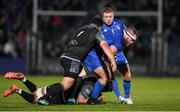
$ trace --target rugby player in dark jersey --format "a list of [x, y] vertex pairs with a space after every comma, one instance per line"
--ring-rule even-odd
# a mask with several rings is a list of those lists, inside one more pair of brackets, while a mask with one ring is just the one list
[[[97, 79], [92, 75], [85, 75], [83, 76], [79, 76], [78, 78], [82, 79], [82, 81], [80, 87], [78, 87], [76, 86], [78, 82], [76, 81], [74, 85], [69, 89], [65, 92], [64, 93], [62, 92], [53, 96], [47, 98], [47, 101], [50, 103], [47, 105], [65, 104], [69, 104], [68, 101], [69, 97], [70, 97], [74, 90], [74, 88], [78, 88], [75, 94], [77, 100], [77, 104], [86, 104], [88, 103], [88, 99], [90, 96], [92, 92], [94, 87], [94, 83], [95, 83]], [[30, 103], [37, 103], [38, 99], [46, 94], [46, 92], [48, 88], [48, 86], [43, 87], [41, 88], [37, 88], [37, 86], [25, 77], [24, 74], [20, 73], [13, 72], [9, 72], [5, 74], [4, 77], [8, 79], [14, 79], [22, 81], [28, 89], [29, 89], [30, 93], [23, 90], [18, 87], [19, 86], [14, 85], [9, 89], [4, 92], [3, 95], [4, 97], [8, 97], [8, 96], [13, 94], [16, 93], [22, 97], [23, 98]], [[104, 90], [104, 92], [112, 91], [113, 86], [110, 82]], [[102, 96], [100, 96], [99, 99], [99, 101], [102, 101]]]
[[[42, 88], [37, 88], [37, 86], [32, 82], [26, 78], [24, 74], [17, 72], [18, 73], [14, 72], [9, 72], [5, 74], [4, 77], [8, 79], [14, 79], [22, 81], [28, 89], [29, 89], [30, 93], [25, 91], [18, 87], [19, 86], [14, 85], [3, 93], [4, 98], [5, 97], [9, 97], [8, 96], [13, 94], [16, 93], [22, 97], [27, 101], [30, 103], [37, 103], [38, 99], [46, 94], [46, 92], [48, 88], [48, 86], [40, 87]], [[51, 104], [65, 104], [66, 100], [66, 95], [65, 97], [64, 93], [60, 93], [62, 94], [58, 94], [48, 98], [48, 100], [50, 103]], [[67, 90], [67, 94], [68, 96], [68, 92]]]
[[38, 103], [44, 105], [48, 104], [49, 103], [46, 99], [50, 96], [66, 91], [70, 88], [71, 88], [75, 81], [78, 75], [81, 71], [82, 70], [82, 66], [81, 62], [83, 61], [87, 54], [94, 46], [99, 45], [107, 56], [109, 60], [112, 70], [115, 71], [116, 69], [116, 65], [115, 61], [114, 56], [109, 47], [103, 36], [99, 31], [100, 28], [102, 24], [102, 20], [99, 18], [93, 18], [90, 23], [89, 25], [86, 25], [79, 28], [72, 34], [71, 38], [65, 47], [65, 48], [61, 56], [60, 57], [61, 64], [64, 69], [64, 77], [61, 83], [57, 83], [50, 85], [46, 94], [47, 95], [45, 95], [39, 99]]

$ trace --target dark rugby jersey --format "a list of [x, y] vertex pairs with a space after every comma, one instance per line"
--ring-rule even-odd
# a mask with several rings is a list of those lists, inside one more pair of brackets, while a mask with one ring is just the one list
[[64, 50], [63, 55], [71, 57], [79, 60], [83, 60], [84, 58], [90, 50], [95, 44], [99, 44], [96, 42], [98, 42], [105, 39], [101, 33], [100, 33], [98, 29], [93, 26], [89, 25], [84, 25], [86, 26], [83, 26], [78, 29], [73, 33], [72, 37], [69, 41], [67, 45], [66, 45]]
[[[88, 77], [84, 79], [75, 95], [75, 96], [77, 100], [77, 98], [80, 93], [82, 97], [86, 98], [90, 97], [90, 93], [92, 93], [93, 87], [95, 82], [97, 81], [95, 77], [91, 76], [92, 77]], [[68, 103], [68, 99], [70, 98], [75, 86], [74, 84], [71, 88], [64, 92], [60, 94], [55, 95], [50, 97], [47, 97], [49, 98], [45, 100], [48, 100], [51, 105], [56, 104], [66, 104]], [[88, 89], [88, 93], [87, 91]]]

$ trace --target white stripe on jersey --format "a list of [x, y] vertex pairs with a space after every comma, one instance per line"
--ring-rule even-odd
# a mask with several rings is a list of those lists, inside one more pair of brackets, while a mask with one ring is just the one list
[[84, 31], [81, 31], [77, 36], [77, 37], [81, 35]]

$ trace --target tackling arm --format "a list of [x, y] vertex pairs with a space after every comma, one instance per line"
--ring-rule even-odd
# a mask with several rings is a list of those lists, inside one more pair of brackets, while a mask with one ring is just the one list
[[104, 52], [107, 56], [108, 57], [111, 64], [112, 70], [113, 71], [115, 71], [117, 67], [117, 65], [116, 65], [114, 56], [109, 46], [106, 41], [100, 41], [100, 45]]
[[114, 55], [115, 56], [117, 52], [117, 48], [113, 45], [111, 45], [110, 48], [112, 52]]

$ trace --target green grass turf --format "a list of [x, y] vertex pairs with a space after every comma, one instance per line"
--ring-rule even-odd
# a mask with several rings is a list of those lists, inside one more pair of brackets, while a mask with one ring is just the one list
[[[0, 111], [10, 111], [14, 110], [18, 111], [22, 110], [29, 111], [57, 111], [61, 110], [72, 111], [108, 111], [106, 110], [117, 111], [121, 110], [130, 111], [154, 111], [152, 110], [161, 111], [166, 111], [170, 110], [173, 111], [180, 110], [180, 77], [173, 77], [175, 78], [169, 77], [162, 78], [142, 77], [133, 77], [132, 84], [132, 93], [131, 91], [133, 102], [135, 103], [132, 105], [123, 105], [119, 103], [118, 102], [115, 98], [114, 92], [110, 93], [105, 93], [104, 95], [106, 104], [100, 105], [66, 105], [46, 106], [42, 106], [35, 104], [31, 104], [25, 101], [19, 96], [16, 94], [14, 94], [6, 98], [5, 99], [2, 95], [3, 91], [4, 91], [9, 88], [12, 84], [16, 84], [17, 85], [23, 89], [27, 90], [27, 89], [20, 81], [14, 80], [10, 80], [6, 79], [1, 76], [0, 77]], [[59, 81], [63, 77], [59, 76], [27, 76], [31, 81], [36, 83], [39, 87]], [[123, 93], [122, 81], [122, 77], [118, 77], [118, 81], [120, 85], [121, 93]]]

